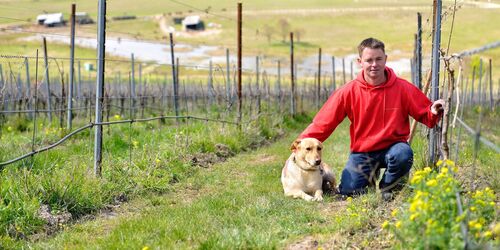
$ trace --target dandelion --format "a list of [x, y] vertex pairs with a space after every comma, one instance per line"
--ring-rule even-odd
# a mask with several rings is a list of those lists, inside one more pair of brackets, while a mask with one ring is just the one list
[[443, 161], [442, 160], [438, 160], [436, 164], [437, 167], [438, 165], [438, 167], [442, 165], [443, 163]]
[[471, 206], [473, 207], [470, 207], [471, 212], [472, 211], [476, 211], [476, 207], [475, 206]]
[[441, 167], [441, 173], [445, 174], [448, 173], [448, 168], [447, 167], [443, 167], [442, 169]]
[[144, 250], [148, 250], [151, 249], [147, 246], [145, 246], [141, 249]]
[[389, 227], [389, 223], [387, 220], [383, 222], [381, 226], [382, 226], [383, 229], [387, 229]]
[[402, 224], [402, 222], [401, 221], [397, 221], [395, 224], [396, 229], [397, 228], [400, 228]]
[[155, 162], [158, 164], [162, 161], [161, 160], [157, 158], [156, 158]]
[[114, 115], [114, 117], [116, 120], [120, 120], [121, 118], [121, 116], [117, 114], [118, 115]]
[[349, 202], [353, 201], [352, 200], [352, 197], [347, 197], [346, 201]]
[[10, 125], [7, 129], [8, 132], [11, 132], [12, 131], [12, 127]]

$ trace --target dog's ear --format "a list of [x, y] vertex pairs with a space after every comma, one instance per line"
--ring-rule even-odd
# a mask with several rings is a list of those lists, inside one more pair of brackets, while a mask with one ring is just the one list
[[298, 148], [299, 143], [300, 145], [301, 139], [296, 139], [292, 144], [290, 149], [295, 152]]

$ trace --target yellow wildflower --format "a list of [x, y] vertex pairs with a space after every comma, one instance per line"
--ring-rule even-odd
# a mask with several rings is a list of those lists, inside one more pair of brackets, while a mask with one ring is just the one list
[[455, 165], [456, 164], [452, 161], [448, 159], [446, 160], [445, 161], [445, 165], [450, 167], [454, 167]]
[[447, 167], [443, 167], [442, 169], [441, 167], [441, 173], [445, 173], [444, 174], [448, 173], [448, 168]]
[[12, 131], [12, 127], [10, 125], [7, 129], [7, 131], [11, 132]]
[[346, 201], [349, 202], [353, 201], [352, 200], [352, 197], [347, 197]]
[[117, 115], [114, 116], [114, 117], [116, 120], [120, 120], [121, 118], [121, 116], [117, 114]]
[[396, 229], [397, 228], [400, 228], [402, 224], [402, 222], [401, 221], [397, 221], [395, 224]]
[[410, 215], [410, 220], [413, 221], [417, 218], [419, 214], [417, 213], [413, 214]]
[[466, 214], [465, 213], [461, 215], [456, 217], [455, 221], [457, 222], [461, 222], [465, 217]]
[[396, 210], [395, 208], [391, 213], [392, 216], [395, 217], [397, 216], [398, 212], [397, 208]]
[[438, 160], [436, 164], [437, 167], [438, 165], [438, 167], [442, 165], [443, 163], [443, 161], [442, 160]]
[[493, 231], [492, 229], [494, 235], [497, 237], [499, 237], [500, 235], [500, 223], [496, 223], [493, 227]]
[[486, 238], [490, 238], [492, 236], [492, 232], [490, 231], [485, 231], [483, 234], [484, 237]]
[[436, 223], [437, 222], [432, 219], [428, 219], [427, 222], [427, 226], [431, 227], [432, 226], [436, 224]]
[[475, 206], [471, 206], [470, 209], [472, 211], [476, 211], [476, 207]]
[[437, 181], [434, 179], [432, 179], [426, 182], [426, 186], [431, 187], [433, 187], [437, 185]]
[[422, 176], [420, 175], [416, 175], [411, 179], [410, 183], [413, 184], [417, 184], [421, 182], [422, 178]]
[[416, 210], [422, 205], [422, 201], [420, 200], [416, 200], [414, 201], [410, 204], [410, 206], [409, 211], [412, 212], [418, 211]]
[[387, 220], [383, 222], [381, 226], [382, 226], [383, 229], [385, 229], [389, 227], [389, 223]]
[[468, 227], [473, 227], [476, 222], [476, 220], [473, 220], [469, 221], [468, 225], [470, 226]]
[[151, 249], [147, 246], [145, 246], [141, 249], [144, 250], [148, 250]]

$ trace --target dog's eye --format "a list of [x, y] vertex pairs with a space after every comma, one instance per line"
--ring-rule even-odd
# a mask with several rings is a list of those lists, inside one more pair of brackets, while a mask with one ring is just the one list
[[317, 150], [320, 151], [323, 149], [319, 147]]
[[306, 150], [309, 151], [312, 149], [309, 147], [307, 147]]

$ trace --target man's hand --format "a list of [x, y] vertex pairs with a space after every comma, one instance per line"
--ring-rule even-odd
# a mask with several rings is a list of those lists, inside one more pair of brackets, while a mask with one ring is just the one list
[[431, 107], [431, 113], [435, 115], [441, 114], [443, 112], [445, 104], [445, 101], [443, 99], [439, 99], [435, 101], [434, 101]]

